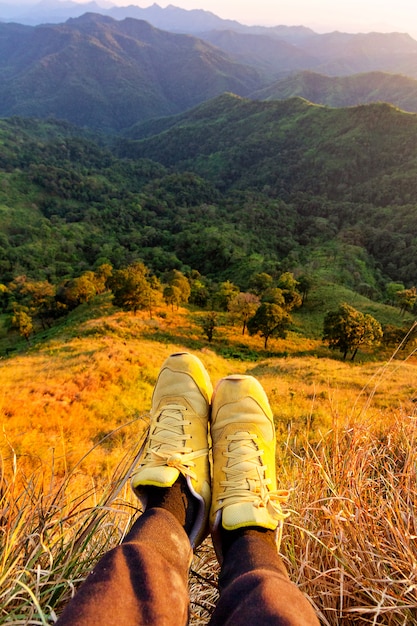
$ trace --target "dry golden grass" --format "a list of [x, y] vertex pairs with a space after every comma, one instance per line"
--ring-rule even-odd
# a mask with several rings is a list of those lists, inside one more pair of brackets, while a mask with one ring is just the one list
[[286, 526], [282, 548], [292, 577], [309, 596], [325, 624], [414, 624], [417, 617], [417, 563], [415, 509], [417, 502], [415, 445], [417, 432], [416, 415], [409, 416], [400, 413], [392, 414], [390, 423], [367, 427], [363, 424], [334, 430], [314, 446], [307, 446], [303, 457], [298, 457], [286, 474], [286, 480], [294, 484], [293, 506], [295, 511]]
[[[292, 578], [314, 603], [324, 625], [377, 624], [398, 625], [417, 623], [416, 577], [417, 573], [416, 529], [414, 519], [416, 500], [416, 360], [413, 356], [354, 364], [333, 359], [318, 342], [293, 336], [287, 340], [271, 340], [270, 353], [262, 352], [260, 338], [242, 337], [238, 328], [221, 327], [212, 346], [203, 341], [201, 332], [187, 311], [162, 309], [150, 320], [147, 315], [114, 314], [87, 321], [63, 336], [0, 363], [0, 411], [3, 427], [0, 448], [3, 460], [0, 511], [3, 537], [0, 577], [0, 622], [7, 614], [10, 624], [44, 624], [54, 622], [53, 616], [101, 553], [121, 540], [136, 513], [137, 504], [126, 485], [146, 427], [151, 394], [161, 363], [171, 353], [185, 348], [201, 356], [214, 382], [229, 373], [240, 372], [256, 375], [268, 393], [275, 416], [278, 446], [277, 469], [280, 486], [292, 488], [291, 517], [285, 525], [282, 552]], [[217, 566], [209, 540], [197, 551], [191, 576], [192, 624], [206, 624], [217, 597]], [[246, 360], [221, 358], [216, 352], [226, 347], [239, 353], [247, 346]]]

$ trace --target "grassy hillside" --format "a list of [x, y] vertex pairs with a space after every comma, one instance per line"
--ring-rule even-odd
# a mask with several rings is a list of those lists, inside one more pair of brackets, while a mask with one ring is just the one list
[[[412, 347], [397, 353], [381, 353], [378, 361], [370, 354], [355, 364], [337, 359], [317, 340], [294, 333], [286, 340], [271, 340], [270, 351], [263, 351], [259, 338], [242, 337], [240, 329], [222, 324], [211, 345], [204, 340], [198, 322], [199, 313], [182, 309], [160, 308], [152, 318], [113, 310], [102, 297], [94, 305], [81, 307], [58, 332], [14, 357], [1, 360], [3, 440], [1, 446], [3, 465], [1, 498], [7, 529], [2, 546], [0, 598], [0, 614], [22, 625], [30, 619], [47, 623], [102, 552], [121, 540], [138, 510], [127, 483], [142, 442], [153, 386], [163, 359], [179, 349], [189, 349], [203, 360], [214, 382], [231, 372], [254, 374], [266, 389], [274, 412], [278, 445], [277, 468], [280, 487], [292, 488], [290, 521], [286, 522], [282, 550], [292, 578], [309, 595], [325, 624], [351, 625], [358, 610], [361, 620], [377, 618], [379, 624], [399, 625], [414, 620], [414, 523], [416, 475], [415, 382], [417, 361]], [[191, 577], [192, 600], [191, 624], [206, 624], [217, 594], [212, 581], [217, 568], [209, 540], [196, 554]], [[226, 349], [241, 356], [225, 359]]]

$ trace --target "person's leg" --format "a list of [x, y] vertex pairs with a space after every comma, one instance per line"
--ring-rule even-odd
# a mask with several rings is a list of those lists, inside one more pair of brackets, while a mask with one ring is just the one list
[[280, 533], [285, 516], [281, 509], [281, 503], [287, 499], [287, 492], [277, 490], [275, 463], [275, 433], [272, 414], [265, 392], [255, 378], [247, 376], [231, 376], [220, 381], [213, 398], [211, 430], [213, 442], [213, 486], [210, 519], [213, 542], [219, 562], [222, 566], [220, 578], [220, 599], [211, 619], [210, 626], [242, 626], [255, 624], [285, 626], [317, 626], [319, 622], [310, 604], [297, 587], [290, 581], [283, 563], [278, 553]]
[[109, 625], [138, 626], [144, 624], [160, 624], [166, 626], [177, 626], [187, 624], [189, 603], [188, 596], [188, 571], [192, 556], [192, 549], [186, 533], [174, 515], [164, 508], [149, 508], [135, 523], [124, 542], [104, 555], [71, 600], [58, 620], [57, 626], [105, 626]]
[[212, 388], [208, 375], [198, 358], [186, 353], [181, 353], [170, 356], [163, 365], [155, 387], [152, 402], [150, 428], [143, 462], [132, 479], [132, 487], [141, 500], [145, 512], [135, 523], [122, 544], [104, 555], [70, 602], [57, 622], [58, 626], [108, 626], [112, 625], [135, 626], [150, 624], [165, 626], [186, 624], [188, 617], [188, 573], [192, 555], [192, 548], [203, 540], [208, 531], [208, 513], [211, 497], [210, 477], [208, 455], [208, 420]]

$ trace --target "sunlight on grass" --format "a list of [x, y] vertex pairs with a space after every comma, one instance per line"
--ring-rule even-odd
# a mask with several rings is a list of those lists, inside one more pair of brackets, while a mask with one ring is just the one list
[[[220, 326], [215, 342], [207, 344], [187, 311], [180, 310], [159, 315], [112, 313], [103, 318], [86, 319], [78, 327], [14, 357], [0, 361], [1, 390], [0, 394], [2, 474], [0, 496], [2, 537], [0, 579], [0, 616], [13, 624], [50, 624], [97, 559], [107, 550], [122, 540], [137, 512], [137, 501], [127, 485], [144, 438], [153, 387], [162, 361], [172, 352], [187, 349], [201, 357], [214, 383], [227, 374], [239, 372], [257, 376], [269, 396], [275, 419], [277, 435], [277, 474], [280, 487], [291, 488], [291, 516], [285, 525], [281, 551], [291, 576], [315, 606], [324, 625], [371, 624], [404, 625], [417, 620], [416, 480], [417, 454], [416, 387], [417, 359], [404, 351], [382, 361], [371, 359], [353, 364], [332, 358], [319, 342], [292, 335], [286, 340], [272, 340], [270, 352], [263, 351], [258, 337], [242, 337], [238, 327]], [[209, 539], [195, 554], [190, 579], [191, 625], [207, 624], [216, 601], [218, 567]]]
[[297, 456], [290, 467], [286, 465], [285, 480], [295, 486], [293, 501], [294, 512], [286, 526], [282, 548], [293, 579], [311, 599], [326, 624], [406, 624], [415, 622], [417, 607], [415, 591], [417, 580], [415, 507], [417, 503], [415, 448], [417, 429], [416, 417], [397, 413], [382, 429], [381, 424], [346, 428], [331, 432], [314, 446], [306, 446], [303, 457]]
[[97, 491], [94, 482], [82, 489], [77, 467], [62, 479], [56, 476], [47, 468], [47, 481], [43, 465], [30, 474], [26, 474], [26, 464], [21, 469], [19, 460], [14, 454], [10, 463], [3, 465], [0, 500], [2, 527], [0, 590], [0, 616], [6, 617], [6, 623], [21, 624], [47, 624], [56, 621], [56, 607], [67, 601], [101, 554], [121, 541], [130, 527], [132, 519], [137, 513], [137, 505], [126, 483], [143, 445], [143, 436], [125, 453], [125, 457], [114, 470], [110, 480]]

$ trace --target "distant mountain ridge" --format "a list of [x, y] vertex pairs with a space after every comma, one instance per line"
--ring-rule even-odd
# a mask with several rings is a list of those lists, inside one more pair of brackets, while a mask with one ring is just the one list
[[0, 21], [20, 23], [33, 26], [45, 23], [62, 23], [70, 18], [79, 17], [88, 12], [92, 12], [110, 16], [118, 20], [128, 17], [145, 20], [158, 28], [172, 32], [195, 34], [212, 30], [233, 30], [237, 32], [248, 32], [260, 34], [270, 34], [292, 43], [316, 35], [312, 29], [302, 26], [279, 26], [269, 27], [244, 25], [235, 20], [222, 19], [213, 13], [202, 9], [186, 10], [172, 5], [162, 8], [156, 3], [144, 8], [132, 4], [123, 7], [111, 5], [111, 3], [95, 2], [81, 3], [70, 0], [63, 1], [57, 0], [44, 0], [36, 4], [17, 5], [0, 2]]
[[175, 114], [226, 91], [242, 94], [247, 94], [262, 86], [263, 82], [256, 70], [234, 62], [222, 51], [192, 36], [170, 33], [156, 29], [146, 22], [128, 18], [122, 21], [95, 14], [87, 14], [79, 18], [70, 19], [64, 24], [32, 27], [13, 24], [0, 24], [0, 116], [19, 115], [41, 117], [53, 116], [67, 120], [77, 125], [116, 131], [150, 117]]
[[290, 75], [255, 93], [251, 97], [255, 99], [266, 100], [283, 100], [298, 96], [304, 98], [312, 103], [335, 107], [343, 107], [376, 102], [387, 102], [405, 111], [417, 113], [417, 80], [401, 75], [396, 75], [383, 72], [371, 72], [349, 76], [339, 77], [331, 77], [309, 71], [305, 71]]
[[374, 71], [382, 71], [394, 73], [400, 73], [417, 78], [417, 42], [407, 34], [397, 33], [383, 33], [351, 34], [338, 32], [322, 35], [307, 36], [295, 42], [288, 39], [283, 40], [271, 32], [267, 34], [246, 34], [234, 31], [223, 30], [199, 34], [201, 38], [212, 43], [244, 64], [251, 65], [270, 76], [282, 77], [294, 70], [311, 70], [332, 76], [339, 76]]

